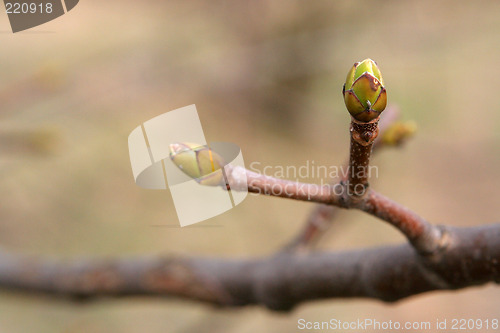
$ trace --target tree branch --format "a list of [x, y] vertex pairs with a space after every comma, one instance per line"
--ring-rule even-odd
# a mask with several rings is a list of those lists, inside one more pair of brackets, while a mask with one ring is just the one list
[[228, 182], [230, 186], [231, 190], [241, 191], [245, 190], [249, 192], [271, 196], [286, 198], [303, 201], [307, 201], [331, 205], [340, 206], [343, 199], [340, 194], [335, 193], [343, 190], [336, 185], [320, 185], [304, 183], [288, 180], [280, 179], [253, 172], [239, 166], [233, 167], [230, 165], [226, 165], [225, 170]]
[[[279, 179], [249, 171], [241, 167], [233, 167], [228, 164], [225, 168], [228, 183], [233, 190], [246, 190], [255, 193], [306, 201], [346, 208], [356, 208], [384, 220], [399, 229], [408, 239], [413, 246], [422, 254], [428, 254], [438, 251], [440, 247], [446, 245], [441, 238], [440, 230], [407, 208], [371, 190], [368, 190], [369, 162], [373, 145], [379, 133], [379, 116], [372, 121], [368, 122], [360, 122], [352, 118], [350, 131], [351, 135], [350, 155], [348, 172], [338, 184], [322, 186]], [[284, 249], [288, 252], [302, 242], [307, 242], [315, 237], [321, 227], [335, 213], [331, 209], [323, 208], [318, 208], [308, 220], [305, 231]], [[397, 143], [403, 141], [406, 135], [394, 135], [399, 138], [393, 140]], [[388, 118], [392, 120], [392, 113]]]
[[249, 171], [241, 167], [226, 167], [226, 173], [231, 189], [236, 190], [247, 188], [249, 192], [298, 200], [315, 202], [345, 208], [356, 208], [388, 222], [402, 232], [420, 253], [427, 254], [438, 251], [440, 246], [446, 245], [441, 238], [442, 234], [438, 228], [430, 224], [424, 219], [405, 207], [371, 190], [366, 192], [354, 200], [343, 194], [349, 191], [342, 182], [333, 186], [327, 185], [322, 186], [279, 179]]
[[[302, 229], [287, 243], [283, 247], [283, 251], [287, 252], [292, 251], [303, 252], [311, 249], [327, 231], [332, 226], [332, 222], [339, 208], [337, 207], [321, 204], [317, 204], [311, 211], [308, 216]], [[382, 113], [379, 123], [379, 134], [373, 144], [372, 151], [374, 153], [385, 147], [401, 146], [413, 133], [407, 130], [402, 129], [400, 124], [396, 123], [399, 116], [399, 109], [394, 106], [390, 106]], [[389, 141], [385, 137], [387, 133], [394, 132], [395, 128], [398, 135], [391, 135]], [[349, 166], [347, 161], [344, 165]], [[347, 180], [345, 177], [341, 180]]]
[[200, 301], [222, 306], [262, 305], [275, 310], [288, 310], [305, 301], [330, 298], [362, 297], [392, 302], [417, 294], [434, 290], [452, 290], [492, 282], [500, 283], [500, 224], [468, 228], [443, 228], [449, 244], [443, 251], [429, 256], [421, 256], [408, 244], [346, 252], [297, 255], [282, 253], [272, 257], [261, 259], [236, 260], [208, 258], [153, 257], [111, 260], [76, 260], [65, 262], [0, 253], [0, 287], [78, 299], [90, 299], [104, 296], [113, 297], [138, 295], [167, 297], [171, 296]]

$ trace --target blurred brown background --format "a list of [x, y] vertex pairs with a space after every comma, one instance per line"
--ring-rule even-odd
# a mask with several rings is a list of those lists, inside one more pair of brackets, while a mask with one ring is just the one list
[[[348, 117], [340, 93], [347, 72], [354, 62], [369, 57], [377, 61], [384, 76], [390, 102], [399, 105], [403, 119], [414, 119], [419, 127], [417, 136], [402, 149], [386, 150], [372, 160], [379, 168], [379, 179], [371, 182], [380, 191], [415, 210], [434, 223], [461, 226], [498, 222], [500, 102], [496, 101], [500, 75], [500, 3], [496, 1], [212, 1], [107, 1], [83, 0], [73, 11], [54, 21], [23, 33], [11, 34], [6, 14], [0, 15], [0, 174], [0, 245], [5, 250], [67, 258], [78, 256], [130, 256], [153, 254], [208, 255], [230, 257], [263, 256], [272, 253], [296, 233], [313, 205], [281, 199], [250, 196], [237, 208], [194, 227], [178, 228], [176, 214], [168, 191], [145, 191], [134, 184], [128, 155], [127, 136], [140, 123], [164, 112], [196, 103], [208, 141], [231, 141], [241, 146], [247, 166], [255, 160], [265, 165], [302, 165], [313, 159], [317, 165], [342, 165], [348, 151]], [[433, 321], [446, 318], [500, 318], [500, 287], [484, 286], [455, 292], [422, 294], [393, 305], [369, 300], [334, 300], [303, 304], [289, 314], [276, 314], [257, 307], [222, 310], [191, 302], [142, 298], [98, 301], [85, 305], [0, 290], [0, 332], [295, 332], [298, 318], [321, 321], [365, 318], [399, 321]], [[357, 211], [343, 211], [320, 247], [333, 250], [402, 242], [404, 237], [386, 224]]]

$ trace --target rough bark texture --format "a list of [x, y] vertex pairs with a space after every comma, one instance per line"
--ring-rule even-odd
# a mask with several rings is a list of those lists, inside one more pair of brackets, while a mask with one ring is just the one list
[[153, 257], [129, 259], [56, 261], [39, 258], [31, 258], [0, 252], [0, 287], [81, 299], [88, 299], [104, 296], [121, 296], [142, 295], [167, 297], [171, 296], [200, 301], [222, 306], [263, 305], [274, 310], [289, 310], [302, 302], [320, 299], [356, 297], [371, 298], [391, 302], [428, 291], [457, 289], [491, 282], [500, 283], [500, 224], [469, 228], [442, 228], [448, 243], [446, 249], [428, 256], [418, 254], [410, 244], [336, 253], [314, 253], [307, 255], [298, 255], [283, 253], [264, 259], [236, 260], [208, 258]]

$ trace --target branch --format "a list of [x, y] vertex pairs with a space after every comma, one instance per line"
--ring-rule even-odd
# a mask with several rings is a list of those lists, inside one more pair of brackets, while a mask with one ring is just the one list
[[[337, 207], [319, 204], [312, 209], [307, 218], [303, 227], [292, 240], [291, 240], [283, 247], [283, 251], [287, 252], [292, 251], [303, 252], [312, 248], [327, 231], [332, 226], [332, 222], [338, 210]], [[409, 130], [407, 123], [396, 123], [399, 116], [399, 109], [394, 106], [389, 106], [381, 116], [379, 124], [379, 134], [375, 140], [372, 149], [374, 153], [385, 147], [392, 147], [401, 145], [412, 135], [414, 131]], [[348, 162], [344, 164], [348, 166]]]
[[403, 233], [414, 247], [422, 254], [429, 254], [439, 250], [440, 246], [445, 246], [440, 230], [407, 208], [371, 190], [352, 201], [350, 196], [345, 197], [344, 193], [349, 192], [345, 184], [340, 183], [332, 186], [328, 185], [323, 186], [279, 179], [249, 171], [241, 167], [226, 167], [226, 176], [232, 190], [241, 190], [246, 187], [249, 192], [324, 204], [345, 208], [356, 208], [390, 223]]
[[340, 206], [343, 199], [341, 195], [335, 192], [343, 190], [336, 185], [320, 185], [304, 183], [288, 180], [284, 180], [253, 172], [239, 166], [234, 167], [230, 165], [225, 165], [225, 171], [229, 185], [232, 190], [240, 191], [245, 190], [249, 192], [271, 196], [286, 198], [303, 201], [307, 201], [331, 205]]
[[321, 204], [317, 204], [311, 211], [308, 216], [302, 229], [287, 243], [283, 246], [282, 251], [285, 252], [305, 252], [312, 249], [317, 243], [321, 237], [323, 235], [330, 229], [333, 220], [340, 208]]
[[369, 298], [392, 302], [417, 294], [434, 290], [451, 290], [493, 282], [500, 283], [500, 224], [468, 228], [443, 228], [449, 245], [446, 249], [431, 256], [420, 256], [409, 244], [337, 253], [317, 253], [299, 256], [286, 253], [263, 259], [236, 260], [207, 258], [152, 257], [131, 259], [105, 260], [76, 260], [65, 262], [0, 253], [0, 287], [22, 291], [37, 292], [76, 299], [91, 299], [104, 296], [112, 297], [136, 295], [174, 297], [202, 301], [221, 306], [263, 305], [273, 310], [289, 310], [302, 302], [320, 299], [356, 297]]

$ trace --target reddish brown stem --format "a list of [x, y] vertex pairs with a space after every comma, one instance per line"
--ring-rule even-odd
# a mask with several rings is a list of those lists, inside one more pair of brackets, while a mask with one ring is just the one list
[[438, 228], [430, 224], [409, 209], [373, 191], [368, 191], [364, 195], [353, 200], [348, 196], [347, 201], [340, 183], [334, 186], [326, 185], [322, 186], [314, 184], [309, 184], [275, 178], [249, 171], [241, 167], [226, 168], [229, 183], [232, 190], [245, 189], [253, 193], [313, 202], [346, 208], [356, 208], [387, 221], [400, 230], [420, 253], [428, 254], [438, 250], [442, 246], [441, 235]]
[[[283, 251], [305, 251], [312, 248], [326, 232], [326, 231], [330, 229], [333, 220], [339, 208], [320, 204], [318, 204], [312, 209], [307, 218], [304, 227], [300, 230], [296, 236], [283, 247]], [[399, 115], [399, 110], [394, 106], [389, 106], [383, 113], [380, 119], [379, 126], [379, 134], [373, 143], [372, 152], [373, 153], [386, 146], [381, 139], [385, 131], [387, 131], [397, 119]], [[345, 164], [346, 168], [349, 164], [348, 160]]]
[[430, 224], [424, 219], [412, 211], [398, 203], [370, 189], [365, 199], [358, 208], [383, 220], [391, 224], [401, 231], [407, 238], [410, 242], [420, 253], [425, 254], [433, 253], [446, 245], [443, 242], [445, 241], [439, 228]]
[[368, 187], [369, 168], [369, 164], [373, 143], [378, 134], [379, 130], [378, 123], [379, 119], [378, 118], [370, 122], [362, 123], [352, 119], [350, 129], [351, 138], [350, 143], [350, 153], [348, 179], [348, 196], [352, 199], [356, 199], [361, 197], [365, 194]]
[[287, 198], [304, 201], [309, 201], [323, 204], [334, 205], [340, 205], [341, 198], [340, 194], [341, 190], [336, 191], [335, 185], [320, 185], [304, 183], [288, 180], [274, 178], [263, 174], [259, 174], [245, 169], [241, 167], [234, 167], [226, 166], [226, 173], [231, 190], [247, 190], [248, 192], [278, 197]]

